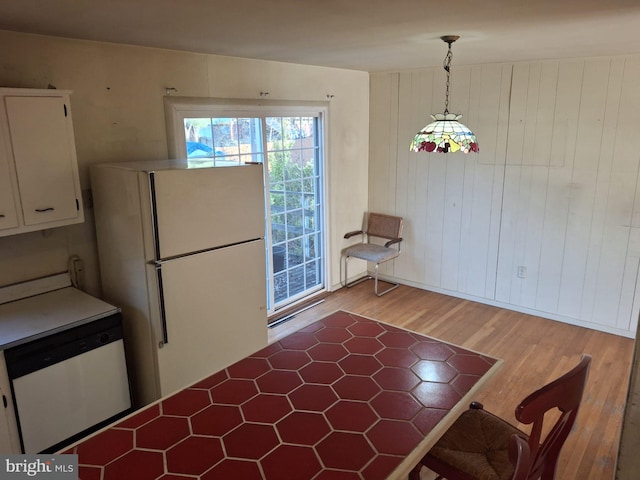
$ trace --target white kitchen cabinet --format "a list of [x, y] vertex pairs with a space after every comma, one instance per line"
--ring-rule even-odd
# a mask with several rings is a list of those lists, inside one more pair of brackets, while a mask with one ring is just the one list
[[12, 182], [12, 178], [10, 174], [10, 168], [9, 157], [2, 151], [0, 154], [0, 237], [5, 229], [14, 229], [18, 227], [18, 220]]
[[52, 228], [84, 221], [74, 137], [69, 98], [70, 92], [51, 89], [45, 90], [0, 88], [1, 103], [0, 108], [0, 236], [9, 235]]

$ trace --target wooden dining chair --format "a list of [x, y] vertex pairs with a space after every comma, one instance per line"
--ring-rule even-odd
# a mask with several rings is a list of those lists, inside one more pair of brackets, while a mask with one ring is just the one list
[[[365, 229], [349, 232], [344, 235], [345, 240], [360, 235], [362, 241], [342, 249], [342, 255], [344, 262], [344, 286], [350, 287], [368, 279], [374, 279], [374, 291], [377, 296], [381, 296], [398, 287], [398, 283], [393, 283], [391, 287], [379, 292], [378, 285], [378, 270], [381, 263], [391, 260], [400, 255], [401, 249], [403, 221], [401, 217], [369, 212], [365, 217]], [[374, 263], [374, 276], [367, 275], [349, 283], [348, 278], [348, 261], [351, 257]], [[386, 243], [375, 243], [381, 240]]]
[[528, 443], [526, 439], [518, 435], [515, 434], [510, 437], [509, 454], [509, 458], [514, 466], [514, 472], [510, 480], [526, 480], [530, 467], [530, 451]]
[[[421, 467], [425, 466], [443, 478], [450, 480], [512, 480], [516, 478], [526, 480], [551, 480], [555, 477], [556, 465], [560, 451], [574, 424], [582, 398], [592, 357], [584, 353], [577, 365], [564, 375], [527, 396], [516, 408], [515, 417], [521, 424], [531, 425], [530, 434], [526, 433], [484, 409], [481, 403], [475, 402], [460, 416], [410, 474], [410, 480], [419, 480]], [[509, 458], [509, 444], [513, 434], [527, 440], [530, 458], [525, 475], [516, 477], [516, 466]], [[556, 411], [557, 419], [542, 440], [544, 418], [546, 413]]]

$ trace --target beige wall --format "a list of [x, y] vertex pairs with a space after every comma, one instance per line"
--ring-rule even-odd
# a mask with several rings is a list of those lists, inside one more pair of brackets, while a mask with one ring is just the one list
[[[71, 102], [82, 190], [90, 189], [88, 170], [92, 163], [167, 158], [167, 148], [163, 101], [167, 87], [175, 88], [181, 96], [258, 99], [261, 92], [269, 92], [269, 100], [325, 101], [330, 94], [327, 164], [328, 188], [329, 251], [331, 255], [331, 284], [335, 286], [339, 280], [339, 251], [342, 246], [342, 234], [360, 224], [368, 196], [369, 76], [364, 72], [271, 62], [65, 39], [0, 31], [0, 86], [12, 87], [45, 88], [49, 85], [73, 91]], [[100, 288], [92, 210], [87, 209], [85, 224], [22, 235], [0, 238], [0, 286], [66, 270], [67, 258], [74, 254], [80, 255], [86, 262], [87, 291], [99, 295]]]

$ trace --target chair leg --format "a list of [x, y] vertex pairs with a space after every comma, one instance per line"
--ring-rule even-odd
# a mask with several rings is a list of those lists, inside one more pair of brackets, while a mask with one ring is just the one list
[[378, 270], [379, 264], [376, 263], [375, 268], [375, 274], [374, 281], [375, 279], [374, 287], [374, 291], [376, 295], [380, 297], [381, 296], [399, 287], [399, 283], [393, 283], [391, 284], [392, 286], [383, 291], [379, 293], [378, 288]]
[[347, 266], [348, 264], [349, 256], [345, 256], [344, 264], [345, 266], [345, 271], [344, 286], [348, 288], [349, 288], [360, 283], [373, 278], [372, 276], [368, 275], [366, 275], [355, 280], [349, 283], [348, 280], [348, 270]]
[[349, 288], [362, 282], [373, 279], [374, 281], [374, 293], [379, 297], [399, 287], [399, 283], [394, 283], [388, 282], [386, 283], [391, 283], [391, 287], [388, 288], [381, 292], [379, 292], [378, 285], [378, 272], [379, 264], [376, 263], [375, 268], [375, 272], [374, 276], [369, 275], [365, 275], [349, 283], [348, 280], [348, 264], [349, 256], [345, 256], [344, 265], [345, 274], [344, 281], [344, 286]]

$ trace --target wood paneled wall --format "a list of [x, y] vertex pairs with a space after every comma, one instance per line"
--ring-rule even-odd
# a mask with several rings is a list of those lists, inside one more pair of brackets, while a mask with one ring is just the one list
[[640, 254], [640, 198], [636, 195], [640, 170], [640, 55], [526, 63], [485, 65], [453, 68], [449, 111], [464, 114], [462, 121], [478, 135], [481, 153], [468, 155], [412, 153], [407, 149], [411, 138], [429, 119], [429, 114], [444, 110], [444, 73], [441, 68], [371, 75], [370, 209], [405, 216], [403, 255], [380, 273], [414, 286], [486, 302], [623, 335], [634, 335], [640, 304], [635, 298]]

